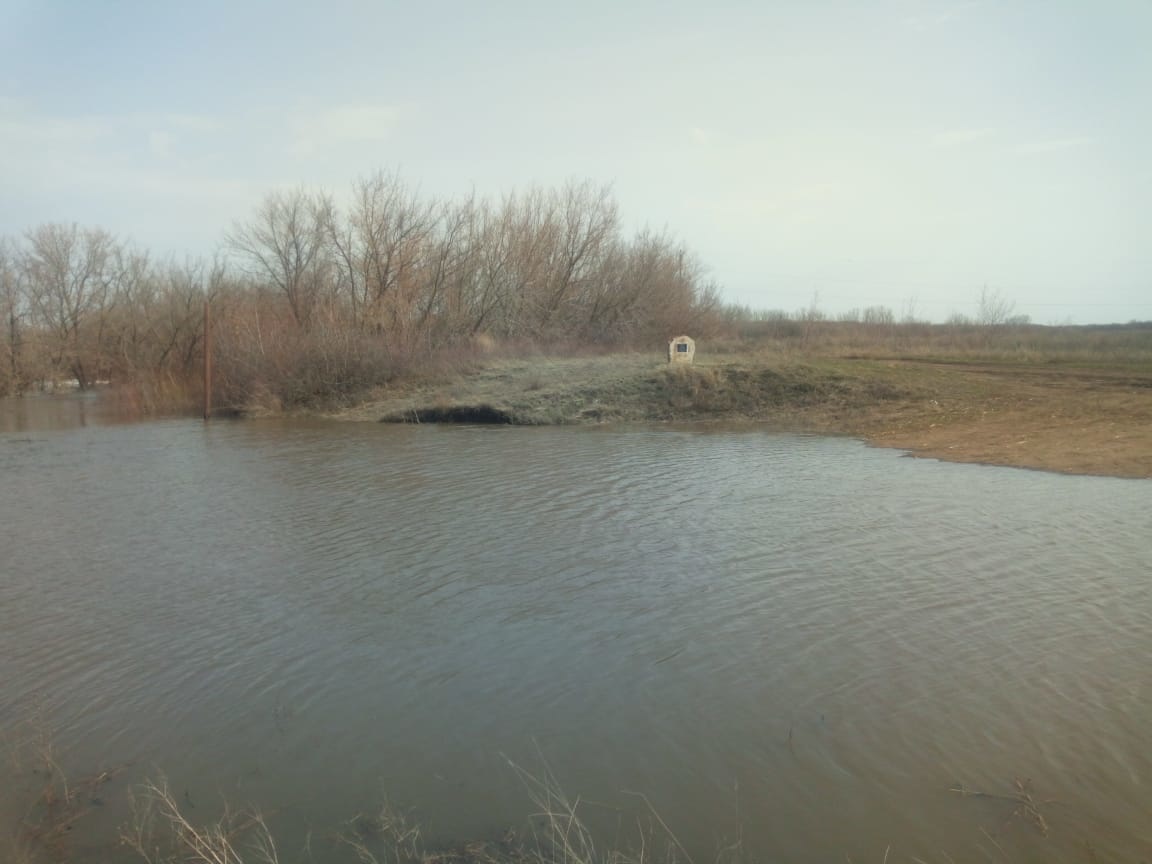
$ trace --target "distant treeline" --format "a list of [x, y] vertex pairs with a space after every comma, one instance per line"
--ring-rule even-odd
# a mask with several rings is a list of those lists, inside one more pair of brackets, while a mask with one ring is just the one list
[[492, 200], [472, 196], [452, 201], [422, 198], [394, 175], [381, 173], [356, 183], [349, 203], [340, 207], [330, 194], [299, 189], [271, 194], [248, 220], [235, 223], [212, 261], [162, 262], [102, 229], [63, 224], [40, 225], [15, 238], [0, 238], [1, 393], [18, 393], [45, 382], [72, 380], [84, 389], [100, 381], [194, 380], [203, 351], [202, 305], [211, 300], [221, 400], [236, 403], [269, 398], [282, 404], [305, 403], [375, 385], [437, 353], [508, 342], [623, 345], [714, 327], [720, 316], [720, 296], [693, 255], [669, 234], [647, 230], [626, 237], [610, 189], [578, 181], [556, 189], [534, 189]]
[[937, 359], [944, 361], [980, 361], [1032, 363], [1152, 364], [1152, 322], [1102, 325], [1035, 325], [1014, 314], [997, 324], [979, 323], [969, 317], [951, 316], [947, 322], [938, 324], [906, 317], [899, 320], [882, 307], [872, 307], [871, 314], [838, 316], [836, 320], [807, 310], [796, 313], [749, 313], [737, 307], [725, 307], [723, 331], [729, 338], [725, 345], [736, 351], [752, 349], [785, 355], [794, 354], [828, 357]]
[[69, 382], [84, 389], [105, 381], [132, 386], [145, 404], [190, 405], [197, 401], [204, 347], [203, 305], [210, 300], [216, 374], [213, 395], [218, 407], [293, 407], [338, 401], [408, 374], [466, 366], [479, 352], [627, 348], [662, 350], [665, 338], [678, 333], [709, 337], [712, 354], [748, 349], [855, 356], [1012, 357], [1023, 361], [1121, 359], [1140, 362], [1152, 360], [1152, 326], [1147, 322], [1105, 327], [1033, 326], [999, 291], [983, 289], [972, 316], [954, 315], [944, 325], [920, 321], [911, 306], [898, 315], [886, 306], [869, 306], [832, 317], [819, 308], [818, 297], [796, 313], [723, 304], [696, 257], [667, 233], [645, 230], [625, 237], [611, 191], [586, 181], [551, 189], [531, 189], [494, 200], [471, 196], [452, 201], [421, 197], [394, 175], [381, 173], [357, 182], [342, 205], [327, 193], [300, 189], [270, 194], [247, 220], [234, 223], [211, 260], [162, 261], [99, 228], [45, 223], [17, 237], [0, 238], [0, 396]]

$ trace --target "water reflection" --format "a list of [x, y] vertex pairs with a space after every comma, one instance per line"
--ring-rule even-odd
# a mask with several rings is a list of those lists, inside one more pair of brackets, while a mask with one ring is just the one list
[[[36, 701], [55, 718], [74, 763], [161, 765], [193, 802], [241, 797], [277, 811], [292, 843], [363, 810], [383, 794], [419, 808], [435, 838], [481, 837], [521, 820], [531, 807], [505, 757], [532, 768], [541, 753], [568, 791], [595, 802], [589, 815], [608, 836], [647, 811], [641, 791], [694, 853], [707, 860], [721, 836], [741, 835], [750, 851], [769, 861], [881, 860], [889, 844], [895, 860], [979, 857], [984, 830], [1013, 855], [1084, 861], [1085, 841], [1104, 859], [1133, 858], [1148, 849], [1152, 745], [1147, 660], [1152, 654], [1152, 484], [916, 461], [842, 440], [678, 430], [406, 428], [309, 423], [171, 421], [35, 434], [36, 446], [1, 449], [0, 722]], [[1014, 776], [1031, 777], [1039, 799], [1054, 799], [1044, 836], [1003, 798], [960, 797], [953, 785], [1010, 796]]]
[[22, 397], [0, 398], [0, 433], [11, 434], [69, 430], [95, 425], [109, 425], [140, 422], [146, 415], [139, 403], [128, 392], [110, 389], [92, 390], [27, 395]]

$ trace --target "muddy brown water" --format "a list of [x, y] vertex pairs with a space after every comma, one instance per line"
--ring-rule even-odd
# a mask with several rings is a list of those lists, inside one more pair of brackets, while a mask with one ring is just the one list
[[[11, 743], [32, 712], [50, 725], [69, 773], [123, 767], [72, 838], [80, 860], [128, 860], [113, 842], [129, 786], [162, 770], [194, 818], [210, 818], [224, 800], [269, 811], [287, 860], [350, 860], [327, 842], [342, 822], [388, 798], [419, 818], [431, 843], [497, 836], [536, 810], [509, 760], [536, 774], [549, 770], [607, 845], [626, 844], [651, 805], [698, 864], [734, 838], [758, 861], [1050, 860], [1147, 860], [1152, 851], [1152, 483], [913, 460], [850, 440], [761, 434], [747, 429], [406, 427], [293, 421], [211, 422], [176, 420], [113, 425], [92, 399], [58, 398], [0, 403], [0, 724]], [[1010, 800], [1015, 778], [1028, 778], [1048, 833]], [[14, 769], [0, 809], [10, 819], [35, 781]], [[1006, 798], [960, 796], [954, 784]]]

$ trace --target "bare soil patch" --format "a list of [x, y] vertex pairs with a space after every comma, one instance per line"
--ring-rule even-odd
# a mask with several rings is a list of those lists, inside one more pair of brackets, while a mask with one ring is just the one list
[[939, 394], [907, 417], [866, 424], [860, 431], [874, 444], [904, 448], [916, 454], [956, 461], [1006, 465], [1074, 473], [1143, 478], [1152, 477], [1152, 372], [1128, 369], [1038, 368], [959, 364], [935, 369], [941, 383]]

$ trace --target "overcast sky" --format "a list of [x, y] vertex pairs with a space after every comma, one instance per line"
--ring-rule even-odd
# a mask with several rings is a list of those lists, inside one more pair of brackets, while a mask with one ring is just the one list
[[984, 284], [1040, 323], [1152, 320], [1152, 0], [765, 0], [743, 3], [636, 0], [525, 3], [244, 0], [0, 0], [0, 234], [15, 235], [46, 220], [98, 225], [161, 254], [211, 254], [228, 228], [274, 187], [307, 184], [343, 194], [353, 180], [380, 169], [393, 170], [429, 195], [487, 194], [585, 177], [613, 185], [627, 229], [665, 226], [699, 255], [730, 301], [792, 311], [816, 303], [830, 315], [877, 303], [939, 321], [954, 312], [971, 314]]

